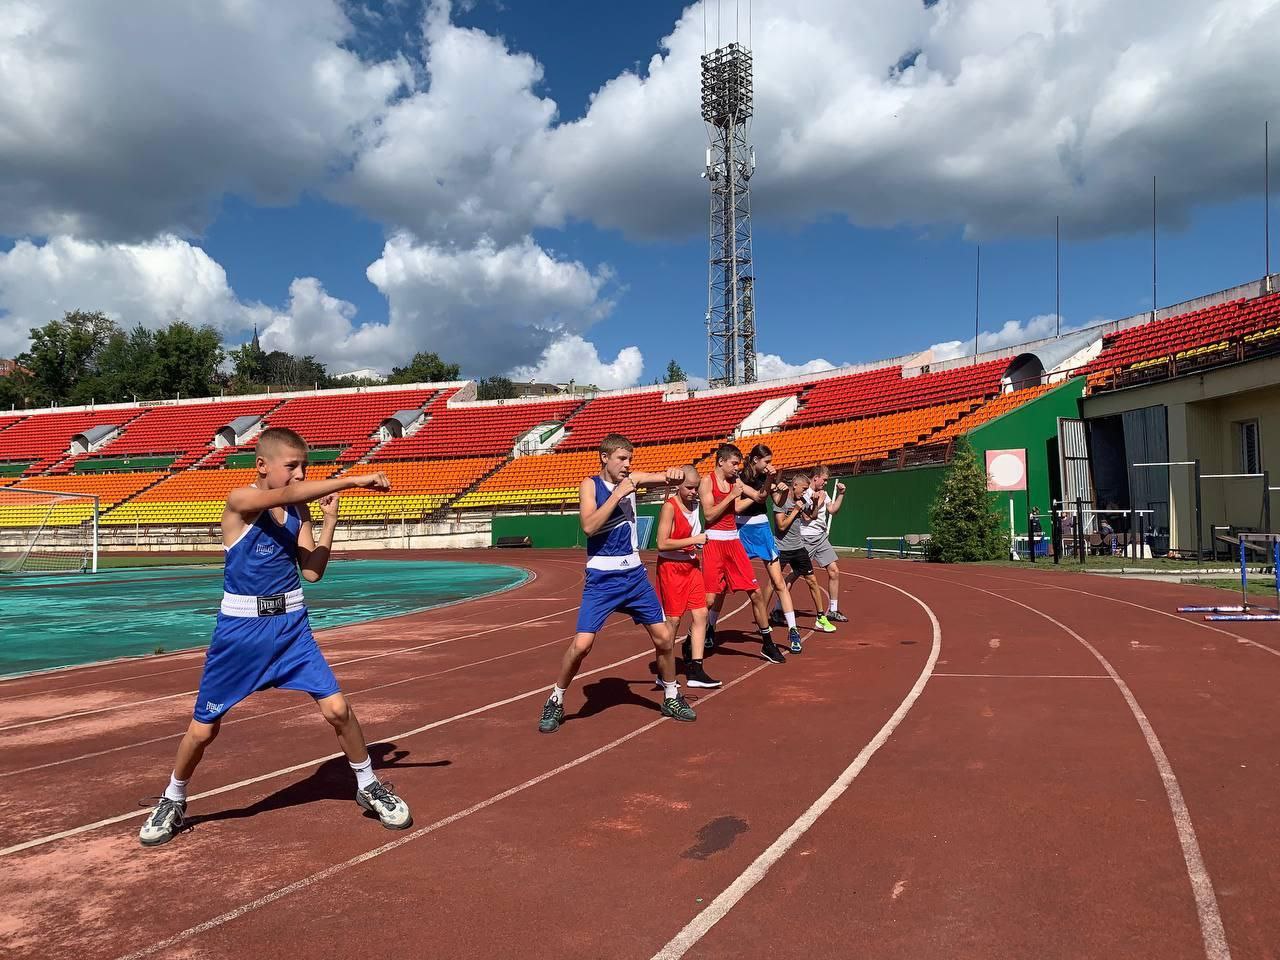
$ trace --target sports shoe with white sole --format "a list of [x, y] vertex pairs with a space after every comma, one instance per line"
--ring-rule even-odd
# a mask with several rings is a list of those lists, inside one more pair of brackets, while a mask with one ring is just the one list
[[815, 626], [819, 631], [826, 633], [831, 633], [836, 631], [836, 627], [831, 623], [828, 616], [824, 615], [816, 617]]
[[408, 829], [412, 824], [412, 816], [406, 803], [394, 793], [392, 784], [376, 781], [367, 788], [357, 790], [356, 801], [361, 808], [376, 815], [385, 828], [395, 830]]
[[182, 830], [185, 820], [186, 801], [177, 801], [164, 796], [157, 798], [157, 803], [139, 831], [139, 840], [142, 845], [148, 847], [161, 845], [168, 842]]

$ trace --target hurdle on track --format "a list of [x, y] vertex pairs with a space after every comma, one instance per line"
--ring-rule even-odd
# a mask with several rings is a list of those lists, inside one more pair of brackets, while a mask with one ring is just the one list
[[[1280, 621], [1280, 538], [1272, 534], [1243, 534], [1239, 535], [1238, 559], [1240, 563], [1241, 601], [1240, 605], [1196, 606], [1178, 607], [1178, 612], [1189, 613], [1205, 613], [1205, 621], [1231, 621], [1236, 622], [1259, 621]], [[1267, 607], [1249, 602], [1248, 593], [1247, 551], [1250, 539], [1270, 543], [1273, 575], [1277, 599], [1276, 607]]]

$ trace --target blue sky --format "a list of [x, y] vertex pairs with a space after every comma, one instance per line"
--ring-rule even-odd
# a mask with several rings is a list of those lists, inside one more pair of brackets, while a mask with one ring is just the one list
[[[414, 2], [334, 6], [334, 0], [306, 0], [312, 17], [264, 25], [262, 81], [243, 37], [207, 34], [212, 63], [226, 42], [244, 59], [245, 91], [234, 76], [171, 92], [135, 137], [118, 145], [119, 164], [159, 163], [149, 182], [56, 159], [22, 156], [0, 138], [0, 171], [8, 151], [23, 189], [0, 193], [0, 353], [21, 349], [24, 329], [74, 307], [111, 309], [123, 322], [159, 323], [176, 313], [219, 326], [230, 344], [258, 322], [275, 346], [318, 354], [336, 369], [387, 366], [416, 349], [435, 349], [478, 377], [519, 368], [555, 379], [587, 354], [581, 379], [648, 383], [674, 357], [693, 375], [705, 369], [706, 206], [695, 83], [675, 81], [700, 28], [701, 9], [655, 0], [642, 4], [478, 0], [434, 10]], [[1054, 0], [1003, 8], [1010, 0], [946, 0], [867, 24], [836, 3], [812, 0], [799, 8], [756, 2], [759, 169], [753, 181], [759, 346], [782, 374], [815, 360], [858, 363], [973, 336], [975, 239], [982, 240], [981, 328], [989, 332], [1054, 311], [1053, 212], [1063, 213], [1063, 322], [1072, 327], [1150, 309], [1150, 174], [1168, 184], [1159, 238], [1162, 306], [1262, 275], [1262, 119], [1231, 84], [1253, 93], [1276, 68], [1237, 44], [1242, 76], [1217, 76], [1214, 62], [1152, 77], [1134, 74], [1142, 49], [1210, 48], [1196, 4], [1174, 3], [1158, 28], [1120, 2], [1106, 20], [1065, 28]], [[345, 50], [341, 101], [327, 88], [290, 97], [275, 93], [329, 61]], [[49, 47], [30, 42], [15, 60], [58, 76], [54, 39], [76, 46], [48, 21]], [[192, 152], [186, 176], [156, 160], [152, 136]], [[1076, 50], [1091, 29], [1114, 48], [1096, 64]], [[0, 97], [0, 122], [39, 108]], [[103, 197], [133, 188], [141, 200], [123, 212]], [[166, 127], [184, 96], [196, 105], [186, 123]], [[268, 68], [269, 41], [283, 39], [288, 53]], [[183, 3], [154, 32], [183, 28]], [[888, 77], [904, 56], [916, 64], [900, 82]], [[1139, 102], [1160, 84], [1157, 108]], [[592, 95], [623, 75], [591, 110]], [[1107, 77], [1085, 91], [1084, 74]]]

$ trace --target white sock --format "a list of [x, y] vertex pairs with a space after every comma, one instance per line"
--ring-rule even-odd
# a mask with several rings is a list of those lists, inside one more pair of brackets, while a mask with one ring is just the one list
[[719, 612], [711, 608], [708, 613], [708, 627], [714, 627], [718, 618]]
[[552, 692], [551, 690], [550, 698], [559, 704], [563, 704], [566, 690], [553, 685]]
[[185, 801], [187, 798], [187, 786], [190, 780], [179, 780], [171, 773], [170, 781], [164, 792], [164, 797], [177, 801]]
[[837, 599], [833, 598], [829, 600], [828, 608], [829, 612], [838, 612], [838, 603]]
[[372, 769], [372, 762], [371, 758], [367, 754], [365, 760], [359, 763], [348, 762], [355, 775], [357, 780], [358, 789], [366, 789], [377, 781]]
[[663, 681], [664, 693], [664, 697], [667, 699], [676, 699], [679, 695], [679, 690], [678, 683], [674, 681], [671, 682]]
[[794, 611], [789, 612], [784, 612], [784, 618], [789, 629], [796, 629], [796, 620]]

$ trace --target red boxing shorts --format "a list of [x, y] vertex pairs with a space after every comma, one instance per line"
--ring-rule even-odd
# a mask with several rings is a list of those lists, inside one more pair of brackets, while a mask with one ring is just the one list
[[717, 594], [729, 592], [749, 592], [760, 588], [753, 568], [740, 539], [708, 540], [703, 549], [702, 570], [706, 590], [710, 593]]
[[657, 591], [664, 613], [668, 619], [677, 619], [690, 610], [706, 608], [706, 589], [701, 570], [696, 561], [682, 561], [659, 558], [657, 562]]

